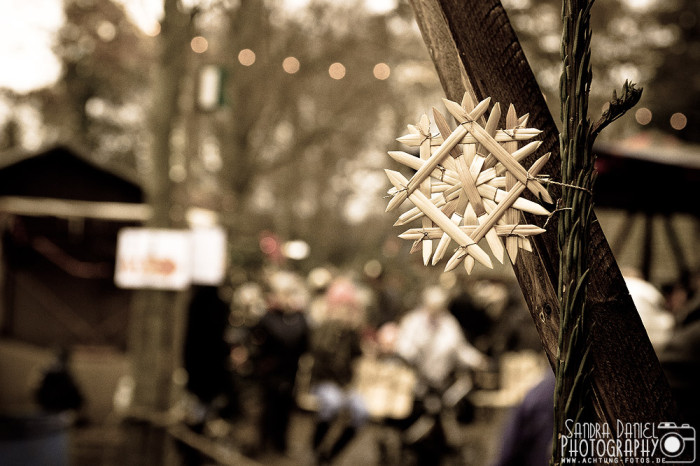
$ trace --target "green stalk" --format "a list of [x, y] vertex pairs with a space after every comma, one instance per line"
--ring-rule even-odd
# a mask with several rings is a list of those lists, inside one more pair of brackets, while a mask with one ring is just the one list
[[641, 90], [626, 82], [623, 87], [623, 97], [618, 99], [615, 91], [609, 108], [593, 126], [588, 118], [589, 93], [592, 79], [591, 66], [591, 38], [590, 15], [594, 0], [564, 0], [562, 7], [563, 28], [561, 54], [563, 65], [560, 88], [562, 128], [560, 138], [562, 189], [559, 212], [558, 231], [558, 243], [560, 254], [558, 285], [558, 296], [560, 303], [560, 331], [558, 341], [558, 356], [555, 369], [556, 377], [554, 401], [555, 413], [552, 465], [561, 465], [560, 437], [567, 419], [576, 421], [591, 415], [589, 399], [590, 395], [588, 352], [589, 344], [587, 333], [591, 325], [586, 319], [586, 299], [589, 276], [589, 237], [593, 209], [592, 192], [595, 176], [594, 168], [595, 158], [592, 151], [593, 142], [602, 129], [636, 104], [641, 96]]

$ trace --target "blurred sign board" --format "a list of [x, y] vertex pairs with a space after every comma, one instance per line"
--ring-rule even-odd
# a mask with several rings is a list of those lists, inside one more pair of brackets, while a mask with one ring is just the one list
[[190, 230], [177, 230], [142, 228], [124, 228], [119, 233], [117, 245], [117, 257], [115, 275], [115, 282], [118, 287], [137, 289], [141, 288], [181, 290], [194, 283], [201, 284], [217, 285], [223, 280], [225, 272], [226, 240], [224, 231], [218, 227], [203, 227]]
[[206, 285], [218, 285], [223, 281], [226, 271], [227, 245], [226, 234], [222, 228], [215, 226], [209, 226], [205, 227], [195, 227], [190, 230], [192, 260], [191, 277], [192, 283]]

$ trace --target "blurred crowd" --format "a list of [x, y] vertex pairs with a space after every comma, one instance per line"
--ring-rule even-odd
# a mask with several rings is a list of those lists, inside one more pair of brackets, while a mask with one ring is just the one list
[[[289, 457], [290, 419], [299, 410], [314, 418], [307, 449], [314, 464], [331, 464], [369, 423], [385, 426], [399, 433], [400, 445], [397, 453], [378, 442], [382, 464], [437, 464], [456, 447], [445, 430], [446, 417], [457, 423], [469, 423], [475, 413], [470, 394], [479, 389], [498, 390], [504, 356], [519, 351], [541, 352], [540, 343], [516, 284], [486, 278], [456, 285], [431, 284], [417, 290], [402, 287], [400, 282], [382, 276], [357, 275], [328, 268], [316, 268], [306, 276], [287, 270], [270, 270], [258, 281], [245, 283], [227, 293], [220, 287], [201, 286], [192, 290], [184, 351], [184, 367], [188, 375], [185, 387], [188, 395], [187, 424], [201, 434], [214, 419], [234, 426], [237, 421], [249, 427], [249, 435], [240, 441], [240, 449], [253, 458]], [[624, 270], [626, 283], [670, 382], [685, 420], [695, 423], [698, 419], [698, 297], [690, 287], [682, 297], [677, 288], [658, 290], [632, 270]], [[553, 376], [546, 366], [541, 380], [521, 399], [503, 426], [495, 465], [546, 465], [551, 449]], [[309, 464], [308, 458], [298, 464]]]
[[[182, 361], [187, 377], [181, 377], [182, 395], [179, 405], [185, 425], [199, 435], [229, 438], [238, 450], [264, 464], [332, 464], [369, 424], [395, 432], [398, 445], [378, 436], [375, 445], [380, 464], [434, 465], [446, 460], [449, 464], [546, 465], [551, 454], [554, 378], [544, 358], [539, 339], [516, 284], [487, 278], [460, 283], [435, 283], [414, 289], [379, 273], [370, 276], [317, 267], [306, 276], [293, 271], [276, 269], [266, 272], [259, 281], [244, 283], [235, 288], [200, 286], [191, 289]], [[668, 379], [681, 416], [677, 421], [700, 426], [700, 298], [697, 279], [658, 290], [633, 269], [624, 269], [625, 282]], [[509, 408], [509, 414], [498, 425], [497, 447], [491, 458], [463, 458], [464, 439], [451, 435], [449, 427], [473, 423], [477, 402]], [[69, 353], [60, 350], [56, 362], [47, 368], [36, 391], [37, 402], [48, 411], [80, 410], [83, 397], [68, 372]], [[290, 448], [292, 419], [297, 412], [313, 420], [303, 447], [307, 457], [295, 457]], [[207, 464], [201, 452], [184, 447], [185, 464]], [[502, 396], [506, 385], [520, 388]]]
[[468, 423], [474, 411], [467, 395], [480, 385], [494, 385], [501, 354], [520, 350], [539, 351], [539, 340], [515, 285], [494, 280], [478, 280], [466, 287], [431, 284], [421, 289], [404, 289], [401, 284], [382, 275], [355, 274], [319, 267], [305, 276], [286, 270], [269, 271], [260, 281], [244, 283], [227, 295], [218, 287], [195, 287], [190, 304], [183, 365], [189, 375], [185, 387], [189, 395], [188, 424], [201, 433], [212, 419], [237, 420], [256, 426], [240, 448], [254, 458], [289, 455], [289, 425], [293, 413], [302, 409], [315, 419], [307, 448], [316, 464], [331, 464], [369, 423], [384, 425], [400, 433], [401, 445], [398, 453], [381, 444], [382, 464], [433, 464], [451, 448], [443, 428], [445, 415]]

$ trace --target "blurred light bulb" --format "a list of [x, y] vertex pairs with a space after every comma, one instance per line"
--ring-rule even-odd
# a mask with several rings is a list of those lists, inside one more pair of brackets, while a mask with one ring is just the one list
[[337, 62], [330, 65], [329, 69], [329, 73], [330, 77], [336, 80], [339, 80], [345, 78], [346, 70], [345, 66], [338, 62]]
[[687, 117], [682, 113], [675, 113], [671, 116], [670, 121], [671, 127], [675, 130], [681, 130], [685, 128], [687, 124]]
[[652, 112], [647, 108], [639, 108], [635, 113], [635, 118], [637, 122], [641, 125], [646, 125], [650, 123], [652, 119]]
[[204, 53], [208, 48], [208, 43], [207, 39], [201, 36], [195, 36], [191, 41], [191, 46], [192, 50], [196, 53]]
[[248, 49], [242, 49], [238, 55], [238, 59], [241, 64], [245, 66], [250, 66], [254, 64], [256, 60], [256, 54], [252, 50]]
[[375, 78], [380, 80], [384, 80], [388, 79], [391, 73], [391, 68], [385, 63], [379, 63], [374, 66], [373, 73]]
[[285, 72], [289, 74], [293, 74], [299, 71], [300, 67], [300, 63], [298, 59], [290, 56], [284, 59], [282, 66]]

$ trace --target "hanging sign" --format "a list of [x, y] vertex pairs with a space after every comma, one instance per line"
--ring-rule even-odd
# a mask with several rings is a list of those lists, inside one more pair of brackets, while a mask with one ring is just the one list
[[115, 274], [115, 282], [117, 286], [124, 288], [148, 288], [178, 290], [183, 289], [190, 284], [190, 262], [191, 258], [189, 232], [185, 230], [175, 230], [140, 228], [126, 228], [119, 231], [117, 246], [117, 258]]
[[193, 283], [201, 284], [218, 285], [223, 280], [225, 272], [226, 244], [225, 234], [220, 227], [198, 228], [191, 230], [178, 230], [143, 228], [124, 228], [119, 232], [117, 246], [117, 257], [115, 273], [115, 282], [118, 287], [136, 289], [141, 288], [181, 290]]
[[226, 262], [227, 255], [226, 251], [227, 243], [225, 231], [221, 227], [215, 226], [204, 226], [200, 227], [194, 227], [190, 232], [192, 257], [191, 278], [192, 283], [206, 285], [217, 285], [221, 283], [225, 277], [227, 261]]

